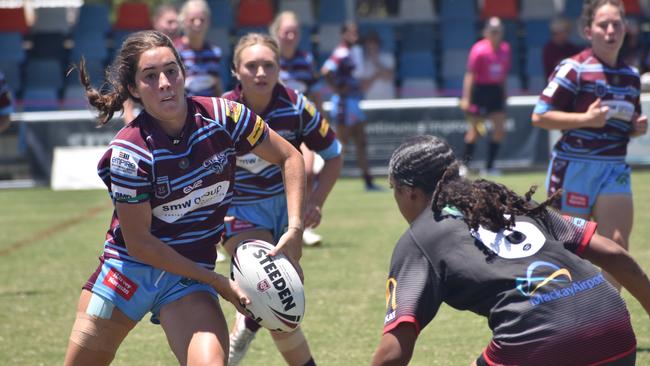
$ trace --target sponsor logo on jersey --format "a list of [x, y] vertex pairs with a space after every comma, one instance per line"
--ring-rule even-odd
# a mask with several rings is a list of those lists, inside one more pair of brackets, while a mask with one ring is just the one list
[[136, 190], [132, 189], [130, 189], [114, 184], [116, 183], [111, 183], [111, 190], [113, 199], [114, 199], [118, 201], [128, 201], [136, 197]]
[[228, 162], [227, 158], [224, 153], [220, 153], [212, 156], [204, 161], [203, 161], [202, 165], [204, 168], [212, 170], [218, 174], [221, 174], [224, 170], [224, 169]]
[[566, 202], [568, 206], [578, 207], [581, 208], [587, 208], [589, 205], [589, 198], [587, 195], [583, 195], [575, 192], [568, 192]]
[[126, 152], [118, 150], [113, 150], [117, 152], [117, 156], [112, 156], [110, 163], [110, 169], [111, 173], [112, 173], [124, 176], [137, 176], [138, 160], [132, 155]]
[[128, 301], [133, 295], [139, 286], [124, 275], [115, 269], [111, 268], [107, 275], [105, 277], [102, 283], [113, 290], [119, 295]]
[[188, 194], [195, 189], [199, 188], [201, 187], [203, 182], [201, 178], [200, 180], [194, 182], [190, 185], [183, 188], [183, 193]]
[[607, 93], [607, 86], [604, 81], [600, 80], [597, 80], [594, 87], [594, 93], [597, 97], [601, 98], [605, 96]]
[[324, 137], [327, 135], [329, 128], [329, 121], [328, 123], [327, 119], [323, 118], [321, 122], [321, 127], [319, 128], [319, 132], [322, 137]]
[[396, 298], [396, 294], [397, 280], [391, 276], [387, 281], [386, 286], [386, 305], [387, 313], [385, 317], [385, 324], [386, 324], [395, 319], [396, 315], [397, 302]]
[[590, 290], [606, 281], [601, 273], [591, 278], [579, 281], [573, 281], [572, 277], [568, 269], [560, 267], [552, 263], [543, 261], [535, 261], [528, 266], [525, 277], [517, 277], [515, 282], [517, 290], [523, 295], [529, 298], [531, 305], [536, 306], [564, 298], [574, 296], [584, 291]]
[[161, 176], [156, 178], [155, 187], [154, 186], [155, 196], [156, 198], [163, 199], [167, 197], [171, 194], [171, 190], [168, 176]]
[[271, 163], [263, 159], [252, 153], [249, 153], [242, 156], [237, 156], [236, 161], [236, 165], [241, 168], [245, 169], [255, 174], [259, 173], [267, 167], [271, 165]]
[[184, 197], [159, 205], [152, 210], [155, 217], [168, 223], [172, 223], [183, 217], [186, 214], [196, 209], [220, 203], [226, 197], [230, 183], [229, 181], [222, 181], [206, 187], [194, 190]]
[[608, 119], [612, 118], [628, 122], [632, 121], [633, 117], [635, 113], [635, 108], [634, 104], [628, 101], [624, 100], [608, 100], [602, 102], [600, 105], [610, 107], [606, 117]]
[[247, 138], [247, 142], [248, 141], [250, 145], [255, 145], [259, 139], [262, 135], [264, 130], [264, 122], [258, 115], [256, 118], [255, 124], [252, 131]]
[[305, 109], [312, 118], [314, 116], [316, 112], [314, 104], [310, 102], [307, 98], [303, 96], [303, 100], [305, 103]]
[[226, 116], [229, 117], [236, 123], [238, 122], [241, 116], [243, 105], [235, 102], [234, 101], [226, 100]]
[[547, 97], [551, 98], [553, 96], [559, 85], [557, 82], [553, 81], [551, 81], [546, 87], [543, 91], [542, 94]]

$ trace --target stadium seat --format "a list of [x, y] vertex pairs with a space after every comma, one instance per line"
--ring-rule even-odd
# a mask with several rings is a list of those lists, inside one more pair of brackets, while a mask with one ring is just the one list
[[474, 22], [477, 18], [477, 8], [475, 0], [439, 0], [439, 19], [463, 19]]
[[35, 21], [31, 29], [31, 33], [38, 33], [45, 32], [68, 34], [70, 31], [71, 26], [67, 19], [68, 9], [64, 7], [40, 7], [35, 9], [34, 8]]
[[524, 22], [524, 38], [525, 42], [528, 47], [539, 47], [544, 46], [548, 42], [551, 37], [550, 27], [549, 20], [545, 19], [529, 19]]
[[24, 92], [23, 97], [23, 111], [42, 111], [55, 110], [59, 109], [59, 104], [58, 91], [54, 88], [45, 86], [43, 87], [34, 87], [36, 88], [27, 87]]
[[384, 22], [359, 22], [359, 33], [361, 37], [366, 36], [372, 32], [374, 32], [379, 36], [381, 43], [381, 50], [385, 52], [394, 52], [396, 45], [395, 32], [392, 25], [388, 23]]
[[348, 4], [346, 3], [350, 0], [330, 0], [326, 1], [318, 1], [318, 23], [322, 25], [325, 23], [335, 23], [340, 25], [349, 19], [348, 8]]
[[461, 48], [463, 49], [452, 49], [446, 50], [443, 54], [441, 75], [450, 76], [454, 77], [458, 76], [463, 77], [466, 71], [467, 67], [467, 61], [469, 53], [469, 49]]
[[341, 40], [341, 24], [320, 24], [318, 31], [318, 50], [321, 55], [328, 57], [329, 55], [340, 42]]
[[421, 21], [430, 21], [435, 18], [435, 13], [432, 1], [430, 0], [413, 0], [409, 1], [399, 1], [399, 10], [398, 15], [399, 19], [406, 22]]
[[[480, 38], [476, 28], [476, 24], [473, 20], [463, 19], [441, 19], [440, 24], [440, 37], [442, 50], [464, 48], [470, 49], [473, 44]], [[418, 39], [416, 37], [413, 42], [417, 43]]]
[[23, 39], [21, 34], [17, 32], [2, 32], [0, 35], [0, 50], [3, 50], [0, 53], [0, 62], [7, 62], [7, 61], [19, 63], [25, 61], [25, 54], [22, 43]]
[[118, 30], [132, 30], [130, 31], [151, 29], [152, 27], [150, 17], [148, 4], [144, 2], [122, 2], [119, 6], [116, 12], [116, 20], [113, 25], [113, 29]]
[[16, 32], [20, 33], [24, 35], [28, 33], [29, 29], [26, 18], [24, 9], [22, 6], [17, 8], [0, 8], [0, 32]]
[[87, 3], [80, 7], [76, 23], [73, 29], [73, 33], [99, 33], [103, 35], [107, 34], [110, 30], [109, 9], [105, 4]]
[[432, 79], [436, 76], [434, 59], [432, 52], [422, 51], [405, 51], [400, 54], [399, 59], [399, 73], [398, 75], [400, 79], [425, 79], [427, 78]]
[[542, 56], [542, 47], [530, 47], [527, 49], [526, 66], [526, 74], [529, 76], [540, 76], [544, 75], [543, 63]]
[[113, 51], [113, 52], [117, 52], [120, 48], [128, 36], [129, 36], [136, 31], [128, 30], [114, 30], [112, 33], [112, 38], [111, 47]]
[[273, 5], [270, 0], [240, 0], [238, 3], [236, 19], [237, 19], [236, 23], [238, 27], [267, 27], [272, 21], [274, 17], [274, 10]]
[[437, 85], [433, 79], [406, 79], [402, 81], [402, 85], [399, 93], [402, 98], [419, 98], [434, 97], [438, 95], [437, 89]]
[[435, 30], [433, 22], [419, 22], [417, 23], [407, 23], [402, 25], [400, 29], [401, 51], [425, 51], [434, 49], [435, 39]]
[[88, 103], [85, 94], [85, 88], [80, 85], [70, 85], [65, 87], [63, 95], [63, 99], [61, 103], [61, 109], [68, 110], [75, 110], [84, 109], [88, 108]]
[[105, 61], [108, 57], [108, 51], [105, 37], [99, 33], [75, 33], [73, 37], [73, 47], [71, 51], [71, 62], [78, 62], [82, 55], [87, 60], [94, 60]]
[[312, 26], [315, 24], [313, 8], [311, 0], [281, 0], [279, 6], [279, 11], [291, 11], [295, 13], [298, 17], [301, 25], [305, 25]]
[[562, 13], [565, 17], [573, 19], [580, 17], [582, 10], [583, 0], [564, 0], [564, 7], [562, 11]]
[[39, 60], [35, 59], [29, 59], [26, 64], [25, 77], [25, 83], [24, 85], [25, 89], [50, 88], [58, 90], [63, 86], [63, 72], [60, 61], [48, 59]]
[[[104, 82], [106, 69], [107, 69], [105, 63], [99, 60], [86, 60], [86, 69], [90, 78], [91, 85], [97, 88], [101, 87]], [[77, 69], [70, 71], [66, 70], [66, 75], [64, 83], [66, 87], [76, 85], [81, 85], [79, 79], [79, 74]], [[78, 62], [75, 63], [78, 65]]]
[[67, 58], [66, 37], [63, 33], [37, 33], [31, 35], [31, 40], [33, 45], [28, 54], [28, 59], [54, 59], [63, 63]]
[[537, 19], [550, 19], [554, 17], [559, 13], [559, 9], [556, 8], [556, 1], [525, 0], [521, 0], [521, 6], [520, 17], [522, 20]]
[[480, 10], [481, 18], [486, 19], [490, 17], [498, 17], [502, 19], [518, 19], [518, 5], [517, 0], [483, 0], [482, 6]]
[[506, 94], [509, 95], [519, 95], [523, 93], [523, 89], [521, 84], [521, 80], [519, 76], [520, 75], [509, 75], [506, 81]]
[[2, 71], [5, 76], [5, 80], [15, 94], [19, 93], [22, 89], [21, 66], [19, 63], [10, 61], [0, 61], [0, 71]]
[[209, 6], [211, 10], [211, 27], [216, 28], [223, 28], [230, 29], [233, 25], [235, 17], [234, 15], [235, 13], [232, 6], [232, 0], [207, 0]]

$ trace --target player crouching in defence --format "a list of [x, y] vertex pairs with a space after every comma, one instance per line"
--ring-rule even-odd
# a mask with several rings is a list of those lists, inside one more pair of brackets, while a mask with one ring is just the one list
[[389, 178], [399, 210], [410, 226], [397, 243], [392, 256], [388, 281], [384, 332], [373, 359], [372, 365], [406, 365], [411, 358], [419, 332], [432, 320], [443, 302], [456, 309], [471, 311], [486, 318], [493, 333], [492, 341], [472, 365], [635, 365], [636, 341], [624, 301], [598, 268], [583, 258], [607, 270], [635, 297], [650, 315], [650, 280], [628, 252], [612, 241], [596, 233], [596, 223], [561, 215], [549, 207], [550, 199], [540, 204], [531, 201], [534, 187], [523, 198], [502, 185], [481, 179], [472, 181], [459, 176], [459, 165], [449, 145], [434, 136], [420, 136], [402, 144], [393, 154], [389, 164]]

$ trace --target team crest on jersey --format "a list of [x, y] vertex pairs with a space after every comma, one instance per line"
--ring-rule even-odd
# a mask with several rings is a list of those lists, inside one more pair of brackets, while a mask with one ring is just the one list
[[607, 93], [607, 86], [604, 81], [597, 80], [594, 87], [594, 94], [598, 97], [604, 97]]
[[226, 157], [224, 153], [220, 153], [214, 155], [207, 159], [202, 164], [204, 168], [212, 170], [217, 174], [221, 174], [224, 170], [224, 169], [228, 162]]
[[227, 100], [226, 103], [226, 115], [229, 117], [236, 123], [239, 121], [242, 111], [243, 105], [229, 100]]
[[154, 188], [156, 198], [162, 199], [166, 198], [171, 194], [171, 190], [168, 176], [162, 176], [156, 178], [155, 186], [155, 190]]

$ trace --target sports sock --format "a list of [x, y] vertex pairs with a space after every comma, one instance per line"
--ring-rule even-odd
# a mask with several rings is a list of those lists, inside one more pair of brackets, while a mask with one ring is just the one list
[[487, 165], [486, 167], [488, 170], [493, 168], [495, 158], [496, 158], [498, 151], [500, 147], [500, 143], [498, 142], [490, 142], [488, 150], [488, 154]]
[[464, 152], [463, 157], [463, 163], [467, 164], [472, 160], [474, 153], [475, 148], [475, 144], [473, 143], [466, 143]]
[[245, 322], [246, 328], [253, 332], [257, 332], [261, 327], [261, 325], [260, 325], [252, 319], [247, 316], [245, 318]]
[[304, 366], [316, 366], [316, 364], [313, 358], [314, 357], [310, 358], [310, 360], [305, 363]]

